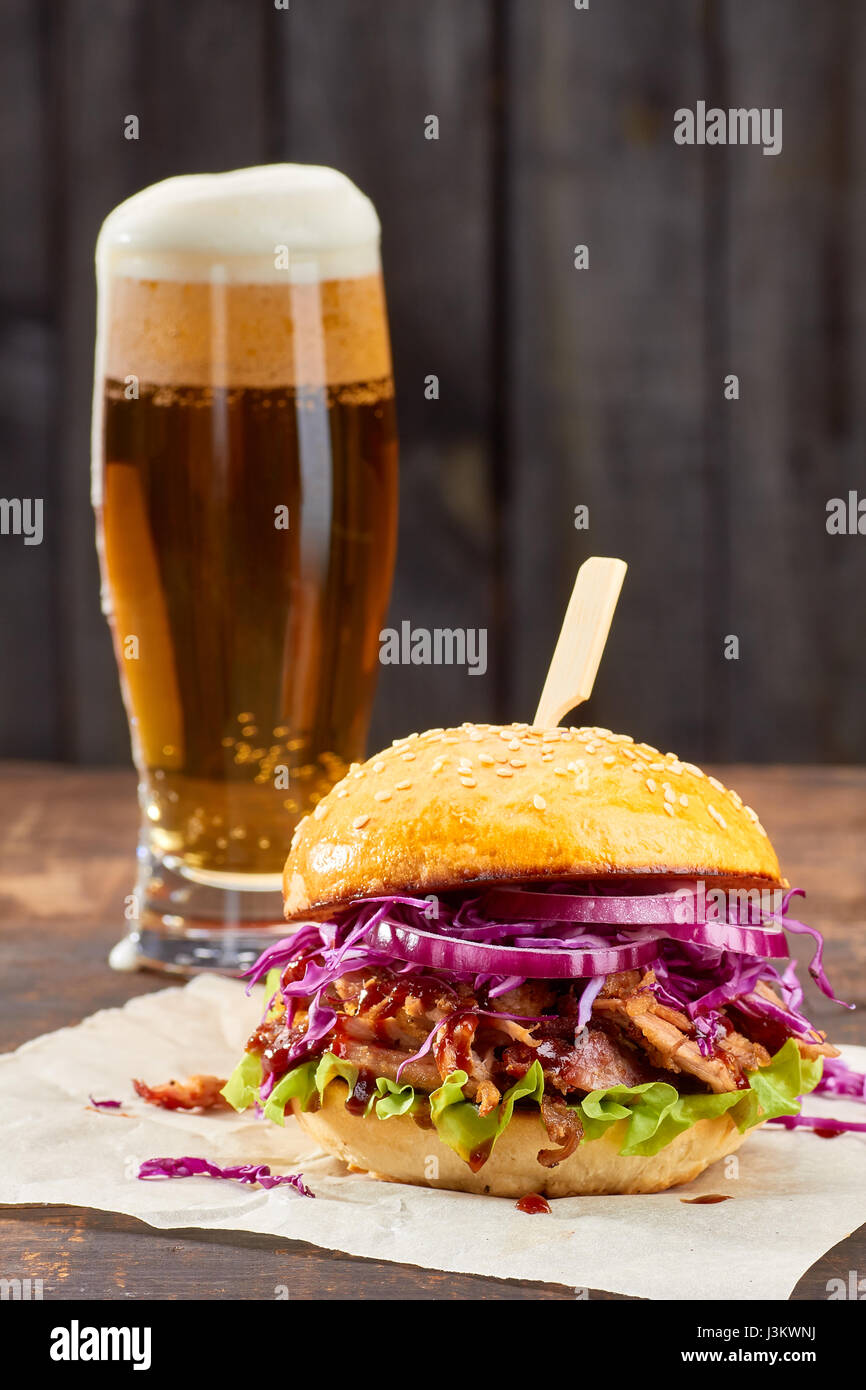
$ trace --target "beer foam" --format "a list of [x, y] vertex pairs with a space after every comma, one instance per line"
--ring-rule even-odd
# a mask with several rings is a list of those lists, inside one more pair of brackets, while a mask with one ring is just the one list
[[378, 248], [380, 225], [373, 205], [348, 178], [331, 168], [285, 164], [246, 169], [224, 174], [183, 176], [152, 185], [118, 206], [105, 220], [98, 239], [96, 256], [99, 297], [97, 376], [162, 385], [225, 388], [341, 385], [385, 380], [392, 370]]
[[104, 221], [97, 241], [97, 272], [144, 279], [254, 283], [340, 279], [369, 275], [378, 270], [380, 225], [373, 203], [343, 173], [323, 165], [274, 164], [221, 173], [174, 177], [145, 188], [116, 207]]

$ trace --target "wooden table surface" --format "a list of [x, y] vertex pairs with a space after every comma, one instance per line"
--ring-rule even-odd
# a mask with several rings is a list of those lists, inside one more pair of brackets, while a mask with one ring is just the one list
[[[156, 974], [119, 975], [107, 968], [107, 952], [121, 933], [123, 898], [130, 891], [137, 812], [132, 773], [116, 770], [89, 771], [49, 765], [3, 764], [0, 781], [0, 1051], [171, 982]], [[46, 1298], [273, 1298], [276, 1287], [287, 1284], [294, 1299], [573, 1299], [573, 1291], [559, 1286], [450, 1274], [347, 1256], [279, 1238], [196, 1230], [156, 1231], [126, 1216], [67, 1207], [25, 1207], [0, 1213], [0, 1270], [43, 1279]], [[750, 767], [716, 769], [762, 815], [790, 881], [808, 890], [803, 916], [827, 935], [827, 962], [838, 993], [862, 1007], [866, 1004], [866, 768]], [[827, 1280], [866, 1267], [866, 1226], [825, 1255], [799, 1282], [794, 1298], [826, 1298]], [[864, 1014], [845, 1012], [811, 990], [810, 1015], [837, 1040], [866, 1043]]]

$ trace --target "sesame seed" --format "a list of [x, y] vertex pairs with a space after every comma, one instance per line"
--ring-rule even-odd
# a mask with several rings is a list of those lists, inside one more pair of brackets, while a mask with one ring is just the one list
[[624, 756], [630, 760], [634, 759], [636, 755], [632, 749], [628, 747], [622, 747], [621, 752]]
[[362, 778], [365, 776], [365, 772], [362, 768], [353, 774], [354, 779], [357, 780]]
[[482, 741], [483, 737], [482, 733], [478, 731], [474, 731], [469, 733], [469, 740], [473, 742], [477, 742]]
[[495, 762], [499, 764], [503, 764], [508, 761], [506, 752], [494, 754]]
[[665, 771], [666, 764], [662, 761], [656, 761], [649, 764], [651, 770], [658, 771]]
[[344, 798], [349, 795], [347, 790], [342, 788], [337, 790], [336, 794], [338, 798]]
[[495, 759], [489, 754], [484, 753], [479, 755], [479, 759], [478, 760], [481, 765], [488, 767], [495, 765]]
[[694, 776], [701, 778], [705, 776], [702, 770], [692, 763], [684, 762], [683, 767]]
[[370, 818], [368, 815], [363, 815], [355, 818], [352, 823], [352, 827], [355, 829], [361, 829], [367, 824]]
[[385, 768], [385, 763], [381, 760], [377, 760], [373, 765], [372, 771], [379, 773]]
[[497, 766], [496, 771], [497, 775], [505, 777], [512, 777], [513, 775], [511, 768], [504, 766]]
[[400, 790], [405, 790], [410, 789], [412, 785], [411, 781], [405, 780], [395, 784], [395, 789]]
[[321, 802], [314, 808], [313, 815], [316, 820], [322, 820], [326, 814], [328, 809], [324, 802]]
[[664, 798], [666, 803], [671, 803], [675, 802], [676, 798], [675, 794], [669, 785], [664, 787]]
[[593, 754], [598, 751], [598, 747], [599, 745], [595, 742], [590, 742], [586, 744], [586, 753]]
[[723, 829], [727, 828], [725, 820], [713, 804], [709, 803], [707, 806], [708, 813], [717, 823]]
[[540, 795], [537, 794], [533, 796], [533, 805], [536, 809], [541, 811], [546, 809], [546, 800]]
[[566, 770], [562, 766], [558, 765], [553, 768], [554, 774], [562, 776], [566, 775]]
[[608, 755], [603, 758], [603, 764], [609, 766], [615, 763], [616, 759], [614, 755]]
[[674, 808], [669, 802], [665, 801], [663, 804], [663, 808], [666, 812], [672, 816], [675, 816]]
[[716, 778], [713, 775], [708, 778], [709, 783], [717, 790], [724, 793], [726, 789], [722, 783]]
[[406, 752], [401, 755], [401, 759], [405, 761], [411, 761], [415, 760], [416, 755], [411, 752]]
[[679, 798], [679, 802], [681, 806], [686, 807], [689, 805], [689, 799], [687, 795], [683, 794]]
[[657, 784], [653, 778], [646, 778], [645, 784], [650, 792], [653, 793], [657, 790]]
[[526, 761], [521, 758], [513, 758], [509, 760], [511, 768], [520, 768], [526, 766]]
[[542, 742], [546, 743], [559, 740], [559, 730], [545, 730], [542, 734]]
[[547, 763], [551, 762], [555, 755], [552, 751], [547, 753], [542, 753], [541, 757], [541, 761]]
[[431, 767], [431, 771], [435, 773], [440, 770], [447, 760], [444, 758], [436, 758]]
[[477, 784], [475, 779], [471, 777], [460, 777], [461, 785], [467, 788], [474, 788]]
[[669, 764], [667, 770], [674, 775], [681, 775], [683, 771], [683, 764], [678, 761], [676, 761]]
[[728, 794], [731, 799], [738, 808], [742, 808], [743, 804], [742, 800], [735, 790], [729, 790]]
[[520, 742], [516, 739], [509, 741], [508, 747], [512, 751], [519, 751], [521, 746]]
[[356, 762], [350, 763], [349, 771], [353, 773], [358, 771], [360, 764]]
[[381, 802], [387, 801], [391, 799], [391, 792], [384, 790], [379, 790], [374, 795], [374, 800]]
[[750, 806], [746, 805], [743, 808], [745, 814], [750, 820], [757, 824], [758, 822], [758, 817], [756, 812]]

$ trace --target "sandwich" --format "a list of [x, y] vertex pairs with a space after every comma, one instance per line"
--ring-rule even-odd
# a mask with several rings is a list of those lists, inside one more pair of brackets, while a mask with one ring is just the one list
[[285, 914], [292, 930], [260, 956], [250, 980], [266, 982], [267, 1010], [222, 1094], [237, 1111], [258, 1105], [267, 1120], [283, 1125], [292, 1115], [326, 1152], [383, 1179], [503, 1196], [657, 1192], [688, 1181], [736, 1149], [757, 1125], [799, 1114], [800, 1098], [819, 1084], [824, 1060], [839, 1054], [806, 1016], [784, 929], [811, 933], [818, 943], [810, 970], [818, 986], [833, 998], [821, 961], [820, 936], [788, 915], [792, 894], [759, 817], [738, 795], [694, 765], [603, 728], [468, 725], [410, 735], [347, 774], [296, 828], [284, 870]]

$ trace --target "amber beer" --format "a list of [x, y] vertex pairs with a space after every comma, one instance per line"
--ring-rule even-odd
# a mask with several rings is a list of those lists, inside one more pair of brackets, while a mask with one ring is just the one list
[[[375, 210], [352, 183], [331, 169], [274, 166], [229, 174], [168, 180], [133, 197], [108, 216], [98, 243], [99, 316], [94, 443], [94, 491], [105, 608], [112, 630], [140, 782], [142, 833], [132, 941], [138, 954], [174, 965], [237, 963], [238, 942], [222, 951], [219, 933], [279, 921], [279, 877], [294, 823], [310, 811], [364, 748], [393, 566], [397, 507], [397, 459], [393, 386]], [[190, 958], [181, 940], [198, 942]]]

